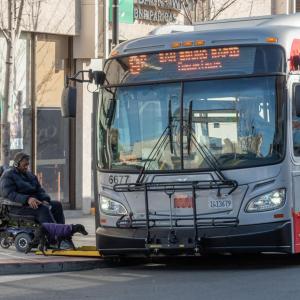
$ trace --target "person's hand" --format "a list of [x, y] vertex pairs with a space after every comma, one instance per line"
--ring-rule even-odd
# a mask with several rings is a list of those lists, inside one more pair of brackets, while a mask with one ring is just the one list
[[40, 204], [42, 204], [42, 202], [37, 199], [33, 197], [30, 197], [27, 202], [30, 207], [34, 209], [37, 209]]

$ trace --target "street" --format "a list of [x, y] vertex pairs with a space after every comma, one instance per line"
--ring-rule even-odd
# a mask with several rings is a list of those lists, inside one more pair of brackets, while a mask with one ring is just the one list
[[12, 300], [17, 299], [28, 299], [32, 300], [43, 299], [65, 299], [103, 299], [107, 300], [114, 299], [225, 299], [241, 299], [245, 300], [252, 299], [281, 299], [298, 299], [300, 290], [299, 282], [300, 266], [300, 256], [274, 255], [247, 256], [214, 256], [210, 257], [161, 259], [149, 260], [138, 265], [131, 263], [121, 266], [109, 266], [105, 268], [88, 271], [48, 274], [5, 276], [0, 277], [0, 299]]

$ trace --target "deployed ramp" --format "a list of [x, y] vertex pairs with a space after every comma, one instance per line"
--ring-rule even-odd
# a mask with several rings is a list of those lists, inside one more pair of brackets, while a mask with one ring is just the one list
[[[60, 250], [50, 249], [44, 252], [48, 256], [64, 256], [91, 257], [102, 257], [102, 255], [97, 251], [95, 246], [83, 246], [81, 247], [75, 249], [77, 250]], [[38, 255], [42, 255], [44, 254], [40, 251], [38, 251], [34, 253]]]

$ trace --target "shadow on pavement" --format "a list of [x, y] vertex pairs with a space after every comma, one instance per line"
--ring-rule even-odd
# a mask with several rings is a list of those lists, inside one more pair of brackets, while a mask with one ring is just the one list
[[287, 254], [246, 254], [240, 255], [234, 254], [236, 255], [209, 255], [194, 257], [175, 257], [139, 258], [126, 258], [110, 260], [106, 260], [107, 266], [112, 267], [131, 267], [135, 268], [161, 271], [164, 270], [192, 271], [207, 270], [240, 270], [245, 269], [249, 270], [254, 269], [267, 269], [282, 268], [294, 266], [300, 266], [300, 254], [291, 255]]

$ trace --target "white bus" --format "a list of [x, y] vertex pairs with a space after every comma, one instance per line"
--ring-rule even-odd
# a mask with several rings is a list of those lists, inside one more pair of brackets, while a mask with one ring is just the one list
[[[97, 213], [96, 218], [97, 248], [105, 255], [186, 255], [197, 255], [202, 253], [271, 252], [299, 253], [300, 247], [300, 14], [210, 22], [188, 27], [186, 32], [172, 32], [165, 34], [155, 34], [122, 43], [114, 49], [101, 72], [96, 72], [101, 80], [95, 126], [95, 164]], [[69, 104], [67, 94], [65, 106]]]

